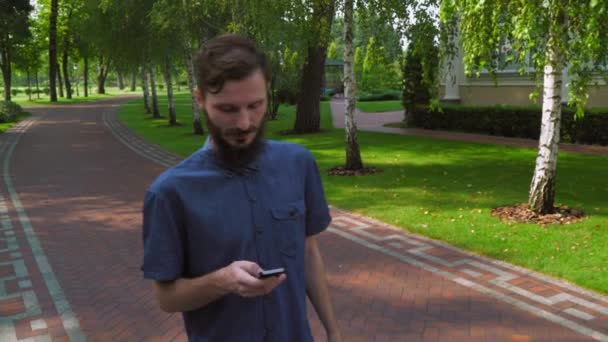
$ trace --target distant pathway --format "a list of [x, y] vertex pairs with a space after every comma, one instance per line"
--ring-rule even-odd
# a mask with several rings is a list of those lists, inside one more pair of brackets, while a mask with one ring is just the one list
[[[149, 281], [142, 280], [141, 210], [143, 193], [152, 180], [169, 165], [181, 159], [136, 137], [117, 120], [116, 114], [122, 98], [84, 105], [57, 106], [33, 109], [34, 116], [0, 137], [1, 184], [0, 191], [0, 342], [93, 341], [186, 341], [180, 315], [169, 315], [159, 310]], [[469, 253], [356, 214], [332, 208], [333, 223], [319, 238], [339, 322], [347, 341], [608, 341], [608, 298], [520, 268]], [[326, 340], [319, 321], [311, 309], [309, 316], [316, 341]]]
[[[515, 147], [538, 148], [538, 141], [532, 139], [514, 138], [477, 134], [414, 128], [404, 128], [384, 127], [384, 124], [389, 123], [399, 122], [403, 120], [404, 115], [403, 111], [397, 111], [377, 113], [365, 113], [358, 110], [355, 117], [359, 131], [360, 130], [425, 137], [447, 140], [456, 141], [509, 146]], [[584, 154], [597, 155], [604, 155], [608, 156], [608, 146], [560, 143], [560, 151]], [[331, 101], [331, 108], [334, 127], [339, 128], [344, 128], [345, 112], [344, 99], [340, 98], [333, 98]]]

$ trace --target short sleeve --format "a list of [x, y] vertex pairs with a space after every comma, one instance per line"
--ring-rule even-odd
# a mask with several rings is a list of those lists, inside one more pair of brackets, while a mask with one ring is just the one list
[[175, 204], [170, 202], [160, 194], [148, 190], [144, 198], [143, 217], [143, 234], [144, 256], [143, 264], [141, 268], [144, 273], [144, 278], [160, 281], [169, 281], [177, 279], [181, 277], [183, 273], [184, 261], [184, 246], [183, 231], [179, 214]]
[[306, 235], [309, 236], [317, 234], [325, 230], [331, 221], [331, 217], [324, 193], [318, 167], [313, 157], [308, 152], [308, 160], [306, 170], [305, 198], [306, 206]]

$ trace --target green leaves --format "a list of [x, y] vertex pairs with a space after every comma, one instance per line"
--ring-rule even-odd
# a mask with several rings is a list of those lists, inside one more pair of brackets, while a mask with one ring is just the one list
[[[492, 73], [501, 67], [497, 60], [501, 54], [505, 60], [517, 60], [521, 65], [521, 70], [530, 67], [536, 70], [537, 81], [541, 82], [542, 69], [549, 61], [546, 52], [550, 43], [557, 49], [557, 54], [564, 57], [559, 62], [562, 67], [568, 65], [568, 72], [573, 80], [569, 89], [570, 99], [582, 109], [587, 102], [587, 86], [604, 71], [599, 67], [608, 60], [608, 18], [607, 14], [608, 2], [595, 0], [576, 2], [550, 1], [482, 0], [446, 0], [441, 3], [440, 12], [443, 34], [442, 40], [449, 54], [454, 52], [447, 36], [458, 27], [460, 34], [458, 38], [461, 42], [464, 52], [465, 69], [472, 73], [486, 69]], [[500, 50], [503, 43], [508, 41], [512, 47], [511, 51]]]

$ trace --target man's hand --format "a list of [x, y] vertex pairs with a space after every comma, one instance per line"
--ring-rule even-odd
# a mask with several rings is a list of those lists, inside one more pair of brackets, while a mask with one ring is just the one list
[[258, 279], [258, 273], [263, 270], [256, 263], [248, 261], [236, 261], [221, 270], [227, 282], [227, 287], [231, 293], [234, 293], [243, 297], [254, 297], [268, 294], [277, 286], [286, 279], [285, 273], [277, 277], [271, 277], [263, 279]]

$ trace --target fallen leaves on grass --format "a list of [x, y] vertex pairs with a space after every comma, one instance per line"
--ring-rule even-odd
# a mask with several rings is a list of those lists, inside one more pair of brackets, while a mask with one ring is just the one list
[[374, 167], [365, 167], [361, 169], [355, 170], [348, 169], [343, 166], [338, 166], [332, 168], [327, 171], [327, 175], [332, 176], [361, 176], [373, 174], [377, 173], [382, 172], [382, 170]]
[[506, 206], [495, 208], [492, 210], [491, 214], [500, 218], [501, 220], [509, 222], [528, 223], [534, 223], [543, 225], [552, 224], [568, 224], [581, 221], [586, 216], [583, 211], [574, 209], [564, 206], [555, 207], [553, 213], [541, 215], [529, 209], [528, 204], [518, 204], [516, 205]]

